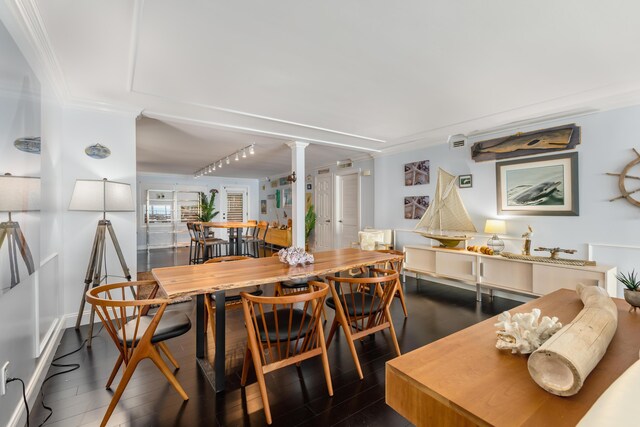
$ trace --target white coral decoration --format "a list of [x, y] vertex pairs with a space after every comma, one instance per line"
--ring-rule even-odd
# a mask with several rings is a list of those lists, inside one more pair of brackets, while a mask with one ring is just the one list
[[284, 248], [279, 251], [278, 254], [280, 262], [289, 264], [289, 265], [310, 264], [314, 263], [314, 256], [308, 253], [302, 248], [292, 247]]
[[510, 349], [512, 353], [529, 354], [538, 348], [556, 332], [562, 328], [562, 324], [559, 322], [557, 317], [550, 318], [545, 316], [538, 322], [541, 313], [540, 309], [535, 308], [529, 313], [518, 313], [512, 316], [507, 310], [498, 316], [499, 322], [494, 325], [498, 327], [496, 348], [501, 349]]

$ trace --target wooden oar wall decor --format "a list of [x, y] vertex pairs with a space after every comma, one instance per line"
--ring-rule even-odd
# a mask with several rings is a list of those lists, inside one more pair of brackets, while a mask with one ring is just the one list
[[640, 200], [633, 197], [632, 195], [640, 192], [640, 188], [631, 190], [627, 190], [626, 185], [626, 179], [633, 180], [640, 180], [640, 176], [634, 175], [629, 175], [629, 171], [636, 165], [640, 164], [640, 152], [634, 148], [633, 150], [636, 156], [636, 158], [626, 165], [623, 169], [621, 173], [607, 173], [607, 175], [614, 176], [618, 176], [618, 184], [621, 195], [609, 200], [612, 202], [621, 199], [626, 199], [630, 203], [640, 208]]

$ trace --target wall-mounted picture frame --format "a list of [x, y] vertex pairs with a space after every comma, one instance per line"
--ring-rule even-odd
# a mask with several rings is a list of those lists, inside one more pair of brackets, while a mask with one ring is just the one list
[[408, 163], [404, 165], [405, 181], [405, 186], [422, 185], [429, 184], [430, 180], [429, 171], [430, 169], [429, 160], [425, 160], [423, 161]]
[[307, 183], [306, 186], [306, 190], [308, 191], [312, 191], [312, 185], [311, 183]]
[[288, 184], [286, 177], [283, 177], [279, 178], [279, 186], [283, 186]]
[[291, 188], [288, 188], [284, 189], [284, 206], [292, 206], [292, 193]]
[[573, 153], [517, 160], [496, 163], [497, 214], [513, 215], [562, 216], [579, 216], [579, 208], [578, 153]]
[[267, 199], [270, 200], [275, 200], [276, 196], [275, 198], [275, 194], [269, 194], [268, 196], [267, 194]]
[[266, 215], [267, 213], [267, 200], [261, 200], [260, 203], [260, 208], [261, 214]]
[[459, 175], [458, 178], [458, 184], [459, 188], [472, 188], [472, 177], [471, 173], [466, 175]]
[[276, 180], [274, 180], [270, 182], [270, 187], [273, 188], [277, 188], [278, 186], [278, 181]]
[[580, 127], [573, 124], [569, 124], [561, 126], [533, 131], [524, 133], [520, 132], [513, 135], [477, 142], [471, 147], [472, 159], [478, 162], [518, 157], [528, 156], [538, 154], [549, 154], [552, 152], [574, 149], [581, 141], [581, 131]]
[[409, 196], [404, 198], [404, 219], [421, 219], [424, 214], [429, 206], [429, 196]]

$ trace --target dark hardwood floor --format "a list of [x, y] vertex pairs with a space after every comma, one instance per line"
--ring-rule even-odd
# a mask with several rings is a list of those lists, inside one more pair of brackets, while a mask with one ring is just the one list
[[[247, 387], [241, 388], [239, 383], [246, 336], [240, 310], [228, 311], [227, 332], [227, 392], [215, 394], [195, 364], [195, 328], [185, 335], [167, 343], [182, 366], [175, 374], [191, 398], [185, 403], [150, 361], [141, 362], [108, 425], [133, 426], [223, 426], [264, 425], [265, 421], [259, 390], [253, 375]], [[404, 426], [410, 424], [384, 403], [385, 362], [395, 356], [391, 342], [387, 332], [376, 334], [375, 339], [366, 339], [356, 345], [365, 377], [362, 381], [358, 378], [347, 345], [340, 333], [328, 349], [335, 396], [328, 397], [320, 359], [306, 361], [298, 368], [292, 366], [267, 375], [267, 387], [275, 426]], [[516, 301], [496, 297], [477, 304], [474, 292], [407, 277], [406, 290], [409, 318], [405, 320], [399, 303], [394, 303], [392, 310], [401, 350], [405, 353], [520, 304]], [[104, 385], [116, 359], [116, 348], [103, 330], [93, 341], [93, 346], [63, 359], [59, 363], [79, 363], [81, 368], [73, 372], [53, 378], [43, 386], [45, 404], [53, 408], [53, 414], [46, 426], [98, 426], [112, 395], [112, 390], [105, 390]], [[189, 253], [155, 250], [147, 257], [146, 252], [139, 253], [139, 271], [162, 265], [173, 265], [173, 259], [184, 263]], [[56, 354], [61, 355], [77, 348], [85, 338], [86, 330], [84, 326], [78, 334], [73, 328], [66, 330]], [[38, 399], [30, 421], [37, 426], [47, 414]], [[194, 316], [194, 303], [188, 302], [170, 306], [170, 310], [183, 310]], [[332, 320], [333, 312], [327, 308], [328, 320], [325, 330]], [[63, 369], [51, 367], [49, 375]], [[264, 290], [268, 294], [273, 291], [268, 287]]]

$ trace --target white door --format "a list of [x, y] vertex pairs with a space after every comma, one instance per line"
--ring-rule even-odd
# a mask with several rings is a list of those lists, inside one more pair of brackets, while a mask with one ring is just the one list
[[248, 221], [248, 187], [223, 187], [221, 192], [220, 215], [217, 217], [219, 221], [224, 221], [244, 222]]
[[315, 208], [317, 216], [315, 230], [315, 251], [319, 251], [328, 250], [333, 248], [333, 227], [332, 220], [333, 209], [332, 186], [333, 177], [331, 173], [316, 176], [315, 187]]
[[336, 176], [336, 223], [335, 232], [336, 236], [335, 243], [335, 248], [346, 248], [351, 247], [353, 243], [358, 241], [358, 232], [360, 229], [360, 211], [359, 176], [359, 172]]

